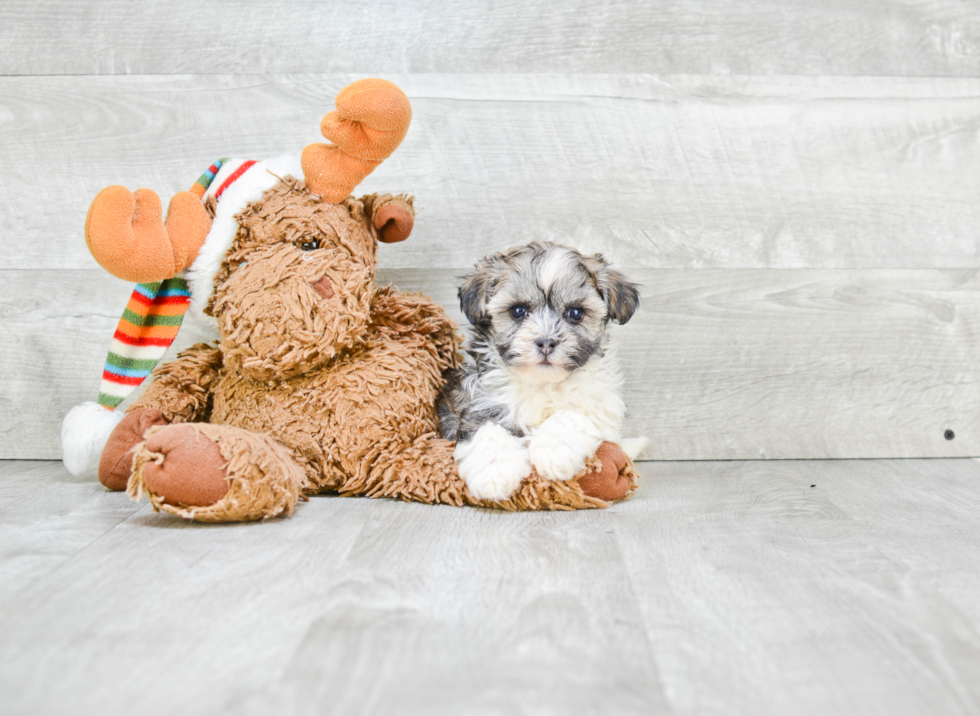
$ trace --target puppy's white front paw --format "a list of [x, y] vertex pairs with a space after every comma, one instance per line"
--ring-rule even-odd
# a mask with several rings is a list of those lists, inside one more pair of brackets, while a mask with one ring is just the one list
[[506, 500], [531, 472], [531, 465], [527, 449], [521, 441], [496, 423], [485, 423], [477, 432], [471, 441], [458, 443], [453, 454], [458, 463], [459, 474], [466, 482], [471, 495], [477, 499]]
[[601, 443], [601, 439], [583, 432], [582, 428], [590, 427], [587, 419], [571, 411], [561, 411], [544, 422], [531, 437], [529, 444], [529, 452], [531, 463], [542, 477], [552, 480], [570, 480], [585, 468], [586, 459], [593, 455]]
[[568, 480], [572, 478], [585, 467], [585, 461], [588, 456], [581, 454], [580, 448], [568, 441], [553, 436], [544, 436], [530, 440], [529, 451], [532, 465], [542, 477], [551, 480]]

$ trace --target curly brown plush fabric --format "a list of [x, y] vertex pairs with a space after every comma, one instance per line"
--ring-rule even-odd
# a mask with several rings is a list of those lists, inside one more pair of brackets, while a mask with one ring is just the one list
[[[290, 514], [299, 495], [329, 492], [454, 505], [477, 505], [509, 510], [560, 510], [606, 507], [607, 501], [584, 491], [578, 480], [552, 482], [532, 474], [506, 502], [492, 503], [473, 499], [452, 460], [454, 444], [439, 437], [435, 405], [446, 372], [458, 366], [461, 338], [443, 309], [428, 298], [378, 286], [374, 281], [378, 241], [386, 230], [397, 238], [412, 228], [412, 198], [377, 194], [332, 205], [311, 194], [302, 182], [288, 176], [238, 215], [240, 230], [215, 281], [216, 289], [207, 310], [218, 319], [220, 338], [216, 346], [196, 345], [154, 371], [155, 379], [130, 410], [157, 410], [165, 422], [117, 447], [135, 453], [127, 491], [132, 497], [148, 496], [154, 508], [194, 520], [219, 521], [254, 520]], [[601, 480], [619, 479], [620, 488], [602, 493], [608, 500], [626, 496], [635, 486], [635, 473], [624, 455], [621, 468]], [[586, 483], [606, 473], [600, 459], [594, 459], [580, 476]]]

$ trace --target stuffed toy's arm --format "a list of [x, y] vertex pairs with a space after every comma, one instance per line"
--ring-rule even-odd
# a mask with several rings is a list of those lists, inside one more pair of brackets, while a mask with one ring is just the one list
[[212, 390], [222, 363], [220, 349], [201, 342], [181, 352], [175, 360], [160, 365], [151, 373], [154, 379], [126, 412], [149, 408], [159, 410], [167, 422], [173, 423], [206, 421], [210, 415]]
[[372, 305], [372, 315], [374, 323], [378, 330], [396, 340], [414, 339], [423, 343], [426, 350], [435, 358], [440, 374], [459, 366], [460, 362], [459, 350], [462, 342], [455, 323], [447, 316], [444, 309], [426, 296], [419, 294], [404, 294], [389, 288], [380, 290]]

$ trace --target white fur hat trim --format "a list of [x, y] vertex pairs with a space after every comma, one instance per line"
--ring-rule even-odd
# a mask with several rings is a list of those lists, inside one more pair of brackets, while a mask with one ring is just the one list
[[[187, 270], [185, 275], [191, 294], [190, 306], [185, 318], [190, 317], [200, 325], [216, 327], [215, 318], [203, 314], [214, 289], [214, 280], [239, 230], [235, 215], [251, 202], [259, 201], [264, 193], [287, 175], [300, 179], [304, 177], [299, 155], [288, 154], [253, 164], [231, 184], [227, 186], [217, 201], [214, 220], [210, 231], [194, 262]], [[241, 164], [241, 160], [228, 160], [215, 176], [203, 198], [207, 200], [217, 192]]]

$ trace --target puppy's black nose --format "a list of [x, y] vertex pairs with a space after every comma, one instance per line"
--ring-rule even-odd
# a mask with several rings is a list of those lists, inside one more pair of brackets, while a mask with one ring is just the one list
[[558, 341], [552, 338], [540, 338], [536, 340], [536, 345], [542, 354], [546, 356], [552, 352], [557, 345]]

